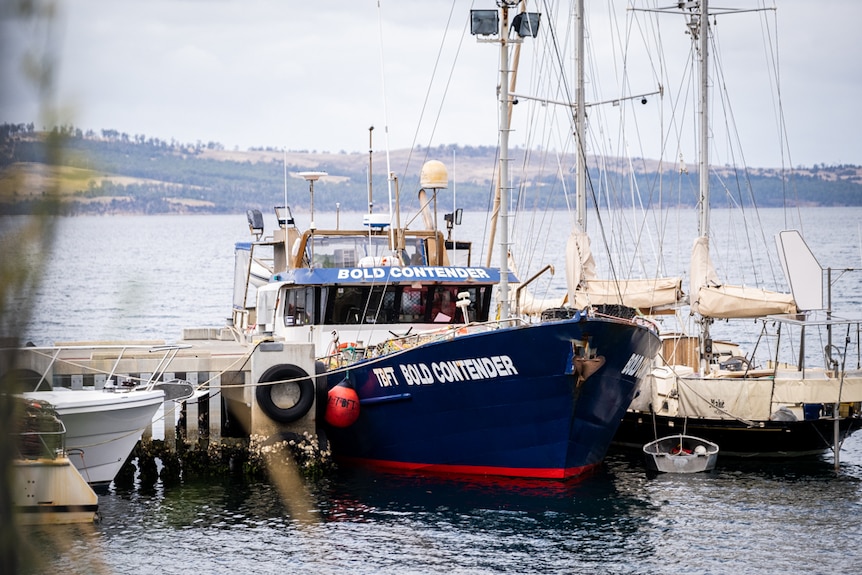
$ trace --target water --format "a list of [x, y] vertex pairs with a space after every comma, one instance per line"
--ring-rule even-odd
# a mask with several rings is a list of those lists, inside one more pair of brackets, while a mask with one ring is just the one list
[[[223, 326], [231, 314], [234, 243], [251, 239], [244, 216], [170, 216], [86, 216], [60, 219], [50, 265], [44, 269], [32, 303], [26, 304], [32, 319], [21, 340], [39, 345], [86, 340], [178, 340], [184, 327]], [[785, 227], [785, 211], [777, 209], [760, 210], [763, 237], [744, 238], [743, 225], [733, 219], [734, 210], [713, 211], [714, 253], [717, 268], [731, 282], [786, 290], [777, 261], [770, 264], [767, 254], [775, 254], [774, 234]], [[822, 266], [862, 268], [862, 208], [819, 208], [806, 210], [804, 233]], [[546, 264], [557, 262], [565, 250], [571, 217], [561, 211], [550, 216], [519, 215], [514, 224], [513, 241], [528, 247], [514, 250], [519, 277], [528, 278]], [[651, 241], [654, 260], [660, 252], [663, 262], [662, 275], [686, 276], [691, 242], [696, 232], [696, 212], [683, 209], [681, 219], [663, 224], [664, 242]], [[840, 275], [836, 271], [833, 296], [837, 309], [862, 309], [862, 272]], [[455, 229], [455, 239], [474, 241], [473, 263], [486, 261], [483, 249], [487, 229], [486, 214], [467, 213], [463, 224]], [[559, 268], [554, 276], [545, 273], [532, 289], [538, 298], [565, 295], [565, 273]], [[607, 254], [596, 239], [592, 240], [600, 277], [611, 278]], [[642, 275], [657, 265], [654, 261], [638, 270], [634, 264], [617, 267], [617, 274]], [[318, 228], [334, 227], [336, 216], [332, 213], [317, 213]], [[361, 214], [340, 214], [341, 227], [360, 224]], [[614, 249], [615, 258], [634, 258], [621, 252], [634, 250], [636, 239]], [[0, 237], [2, 253], [16, 253], [16, 247], [6, 238]], [[15, 218], [1, 218], [0, 230], [11, 228]], [[645, 252], [647, 232], [639, 231], [641, 252]], [[728, 247], [728, 241], [745, 238], [742, 247]], [[599, 224], [591, 223], [591, 235], [600, 236]], [[758, 239], [767, 244], [760, 250], [751, 247]], [[267, 216], [267, 231], [275, 224]], [[747, 271], [757, 267], [757, 279]], [[491, 265], [499, 265], [496, 252]], [[603, 234], [616, 238], [609, 228]]]
[[[715, 473], [692, 476], [648, 476], [638, 455], [613, 453], [595, 475], [577, 482], [481, 482], [398, 476], [344, 469], [321, 483], [307, 483], [303, 490], [281, 493], [269, 482], [244, 482], [231, 477], [143, 488], [114, 486], [100, 497], [101, 524], [28, 528], [23, 532], [40, 561], [28, 571], [43, 573], [299, 573], [633, 573], [656, 574], [699, 573], [856, 572], [862, 559], [862, 436], [859, 432], [844, 444], [840, 471], [834, 473], [830, 457], [807, 462], [765, 464], [720, 458]], [[230, 314], [234, 242], [249, 239], [243, 216], [72, 217], [60, 221], [53, 257], [30, 307], [33, 319], [23, 339], [39, 344], [88, 339], [178, 339], [183, 327], [222, 325]], [[862, 209], [809, 209], [806, 235], [824, 265], [860, 265], [858, 231]], [[862, 280], [856, 272], [835, 283], [837, 302], [859, 311]], [[543, 251], [532, 256], [534, 270], [565, 243], [567, 218], [561, 216]], [[464, 231], [483, 232], [484, 215], [466, 214]], [[767, 227], [781, 228], [781, 215], [766, 210]], [[317, 217], [321, 228], [335, 217], [328, 214]]]
[[857, 545], [862, 532], [862, 447], [857, 440], [845, 448], [845, 462], [837, 476], [826, 462], [756, 464], [720, 459], [717, 470], [711, 474], [647, 476], [639, 459], [616, 453], [596, 475], [568, 485], [548, 482], [483, 484], [345, 470], [320, 485], [308, 485], [304, 494], [282, 494], [266, 482], [246, 483], [227, 479], [158, 487], [150, 492], [116, 488], [100, 498], [101, 524], [90, 526], [35, 528], [28, 532], [44, 561], [40, 571], [56, 573], [202, 573], [365, 573], [468, 574], [495, 573], [701, 573], [856, 572], [861, 555]]

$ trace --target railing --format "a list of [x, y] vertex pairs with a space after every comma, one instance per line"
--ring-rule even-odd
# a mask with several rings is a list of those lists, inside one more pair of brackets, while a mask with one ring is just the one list
[[56, 423], [58, 429], [53, 431], [24, 431], [13, 435], [17, 436], [18, 440], [15, 442], [18, 459], [40, 459], [47, 458], [52, 460], [65, 453], [65, 438], [66, 430], [62, 421], [55, 417], [51, 423]]
[[342, 368], [359, 361], [369, 360], [405, 351], [411, 348], [433, 342], [451, 340], [457, 337], [508, 327], [515, 327], [526, 323], [522, 318], [510, 318], [505, 320], [497, 320], [459, 325], [448, 325], [442, 329], [420, 332], [391, 338], [370, 346], [348, 346], [320, 359], [330, 369]]
[[[55, 364], [61, 363], [70, 366], [80, 366], [86, 373], [103, 374], [106, 387], [112, 387], [109, 383], [117, 377], [117, 370], [121, 362], [127, 358], [127, 352], [135, 353], [162, 354], [155, 358], [156, 363], [147, 380], [133, 381], [131, 386], [117, 381], [113, 387], [120, 389], [144, 388], [150, 389], [162, 380], [171, 363], [181, 350], [191, 348], [191, 344], [165, 344], [157, 343], [135, 344], [123, 344], [95, 343], [79, 345], [64, 345], [45, 347], [33, 347], [23, 348], [18, 352], [41, 355], [45, 358], [46, 364], [39, 369], [39, 380], [34, 383], [31, 388], [23, 391], [36, 391], [53, 388], [54, 384], [50, 377]], [[85, 364], [93, 362], [92, 351], [106, 356], [98, 359], [110, 359], [114, 363], [109, 371], [102, 371]], [[90, 358], [67, 358], [64, 354], [81, 351], [91, 352]]]

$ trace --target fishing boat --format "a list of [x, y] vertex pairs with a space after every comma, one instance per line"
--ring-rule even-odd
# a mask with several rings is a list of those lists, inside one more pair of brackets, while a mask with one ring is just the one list
[[21, 416], [16, 420], [19, 426], [15, 444], [18, 453], [12, 461], [11, 486], [10, 493], [17, 522], [23, 525], [82, 523], [94, 522], [98, 509], [98, 497], [69, 459], [64, 443], [66, 432], [63, 424], [50, 404], [43, 401], [17, 398], [14, 403]]
[[[277, 340], [315, 343], [328, 391], [325, 432], [334, 453], [343, 461], [411, 471], [562, 479], [579, 475], [599, 465], [640, 378], [660, 345], [657, 334], [650, 323], [603, 315], [591, 309], [558, 309], [536, 324], [513, 317], [495, 317], [492, 294], [500, 281], [515, 281], [515, 275], [497, 268], [452, 265], [440, 231], [373, 229], [363, 230], [285, 230], [300, 239], [286, 269], [274, 274], [272, 283], [257, 288], [254, 332]], [[255, 397], [263, 410], [276, 422], [287, 422], [309, 411], [314, 388], [307, 378], [294, 402], [279, 402], [277, 384], [258, 387]], [[275, 379], [299, 379], [310, 374], [282, 371]], [[286, 248], [287, 241], [275, 244], [277, 254]], [[392, 243], [396, 235], [410, 250]], [[460, 251], [472, 249], [461, 242]]]
[[716, 464], [719, 450], [718, 445], [704, 439], [684, 434], [661, 437], [642, 446], [647, 467], [652, 471], [663, 473], [694, 473], [710, 471], [714, 469]]
[[[698, 235], [692, 248], [689, 302], [697, 333], [664, 333], [661, 360], [641, 389], [622, 423], [614, 441], [637, 449], [649, 440], [684, 430], [717, 444], [725, 455], [751, 457], [792, 457], [821, 454], [833, 450], [836, 467], [841, 443], [862, 425], [859, 406], [862, 399], [862, 374], [858, 360], [860, 319], [833, 312], [831, 298], [823, 298], [823, 285], [832, 286], [831, 272], [822, 268], [800, 234], [790, 229], [778, 235], [778, 252], [793, 293], [774, 292], [748, 286], [734, 286], [720, 280], [710, 257], [710, 178], [708, 88], [719, 83], [708, 79], [711, 22], [726, 9], [710, 11], [707, 0], [680, 3], [679, 8], [685, 14], [697, 57], [699, 74], [699, 208]], [[756, 321], [761, 329], [753, 350], [746, 353], [739, 344], [712, 337], [712, 327], [721, 320]], [[833, 333], [842, 333], [842, 343], [834, 343]]]
[[[306, 173], [312, 200], [310, 229], [299, 231], [292, 216], [278, 217], [279, 225], [272, 238], [237, 247], [244, 262], [262, 261], [254, 254], [264, 246], [273, 248], [271, 282], [255, 287], [249, 279], [250, 262], [238, 267], [238, 282], [246, 291], [235, 296], [237, 328], [279, 341], [313, 343], [317, 351], [319, 371], [326, 382], [325, 434], [335, 456], [344, 462], [412, 472], [561, 479], [582, 475], [599, 465], [639, 382], [660, 346], [655, 326], [643, 319], [606, 314], [594, 306], [545, 308], [539, 322], [512, 313], [513, 301], [509, 287], [518, 280], [510, 270], [506, 202], [501, 202], [500, 267], [474, 265], [470, 242], [447, 241], [431, 216], [429, 229], [411, 230], [400, 226], [397, 208], [388, 214], [367, 214], [364, 230], [315, 229], [313, 212], [314, 184], [323, 175]], [[479, 34], [500, 45], [502, 92], [500, 96], [501, 138], [499, 181], [508, 186], [508, 146], [510, 34], [532, 35], [539, 18], [518, 14], [519, 25], [510, 28], [509, 10], [516, 2], [500, 2], [500, 12], [488, 21], [474, 15]], [[287, 422], [306, 413], [312, 404], [310, 374], [283, 369], [274, 379], [298, 381], [292, 401], [279, 400], [286, 393], [282, 382], [257, 387], [257, 403], [274, 421]], [[447, 187], [448, 175], [442, 163], [433, 160], [422, 166], [420, 186], [435, 199], [438, 191]], [[260, 218], [253, 213], [248, 220], [253, 230]]]

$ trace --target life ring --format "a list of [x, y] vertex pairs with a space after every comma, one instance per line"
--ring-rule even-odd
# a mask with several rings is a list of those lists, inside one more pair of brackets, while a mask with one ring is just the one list
[[[261, 377], [254, 393], [259, 407], [269, 418], [278, 423], [292, 423], [306, 415], [314, 403], [315, 395], [315, 386], [307, 372], [297, 366], [289, 364], [283, 364], [270, 367]], [[300, 395], [295, 404], [286, 408], [279, 407], [273, 399], [272, 392], [276, 385], [289, 385], [294, 383], [298, 386]], [[285, 380], [294, 380], [287, 383], [266, 385], [261, 384]]]

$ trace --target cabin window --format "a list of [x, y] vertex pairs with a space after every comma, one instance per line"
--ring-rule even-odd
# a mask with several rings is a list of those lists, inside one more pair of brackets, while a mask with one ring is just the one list
[[313, 322], [316, 324], [320, 323], [324, 317], [327, 307], [327, 302], [329, 294], [329, 290], [325, 288], [315, 287], [314, 289], [316, 305], [314, 308], [314, 315]]
[[408, 265], [420, 266], [427, 264], [425, 242], [419, 238], [413, 238], [407, 245], [405, 256], [407, 266]]
[[284, 316], [284, 324], [287, 326], [302, 325], [313, 323], [314, 319], [313, 315], [314, 305], [314, 287], [298, 287], [285, 289]]
[[[432, 302], [430, 317], [431, 321], [435, 323], [450, 323], [456, 318], [456, 311], [459, 311], [455, 304], [457, 296], [457, 288], [447, 286], [436, 288]], [[463, 317], [459, 320], [463, 324]]]
[[477, 286], [423, 285], [416, 287], [409, 285], [390, 285], [386, 286], [346, 286], [323, 288], [321, 296], [321, 307], [324, 311], [324, 323], [329, 324], [397, 324], [428, 323], [457, 324], [464, 323], [463, 308], [457, 305], [461, 293], [468, 294], [469, 303], [466, 307], [467, 320], [471, 322], [487, 321], [491, 298], [491, 286]]
[[354, 235], [356, 236], [313, 236], [311, 240], [314, 246], [314, 268], [339, 268], [362, 267], [363, 258], [370, 258], [379, 265], [382, 258], [391, 254], [388, 236]]
[[425, 302], [427, 302], [429, 286], [424, 286], [416, 288], [410, 286], [406, 286], [402, 289], [399, 319], [399, 323], [421, 323], [425, 321]]
[[361, 287], [346, 287], [330, 288], [334, 293], [332, 299], [332, 306], [327, 310], [326, 319], [326, 323], [345, 324], [360, 324], [361, 308], [363, 301], [363, 291]]

